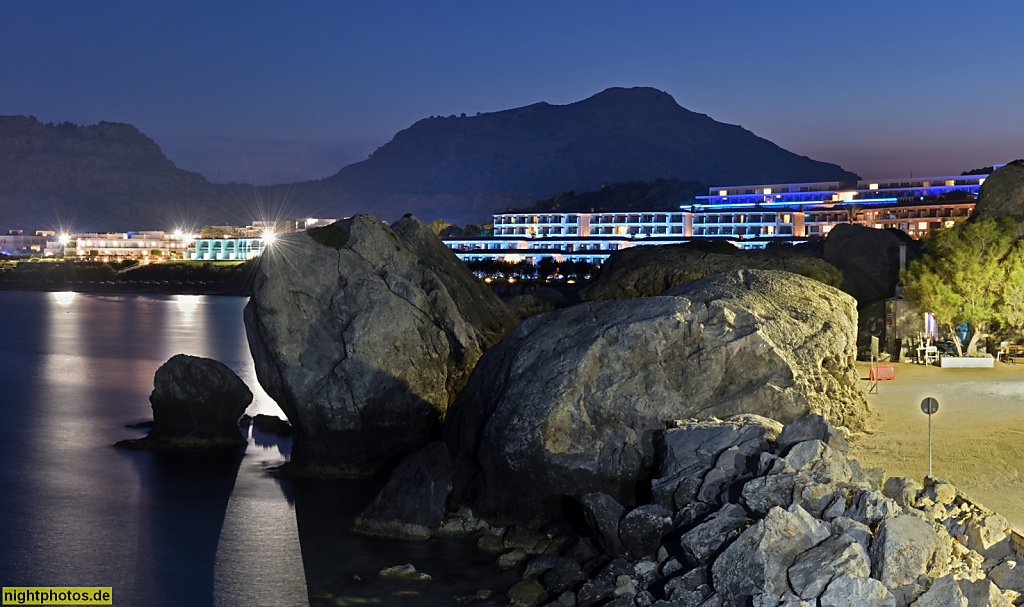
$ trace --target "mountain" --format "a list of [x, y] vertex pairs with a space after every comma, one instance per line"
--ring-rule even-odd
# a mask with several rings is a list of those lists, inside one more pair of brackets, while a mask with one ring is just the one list
[[234, 213], [224, 212], [237, 198], [225, 187], [211, 184], [201, 175], [179, 169], [163, 155], [158, 145], [131, 125], [106, 122], [91, 126], [77, 126], [71, 123], [42, 124], [33, 117], [0, 115], [0, 229], [71, 229], [77, 231], [117, 231], [147, 229], [171, 230], [178, 226], [233, 219]]
[[520, 207], [564, 191], [596, 191], [605, 183], [670, 179], [699, 182], [708, 186], [857, 179], [856, 175], [837, 166], [794, 154], [738, 126], [725, 124], [681, 107], [669, 94], [652, 88], [610, 88], [585, 100], [563, 106], [540, 103], [520, 108], [474, 116], [430, 117], [398, 133], [367, 160], [344, 167], [335, 175], [295, 191], [315, 206], [332, 204], [334, 215], [345, 215], [368, 208], [380, 217], [392, 219], [410, 211], [427, 220], [439, 217], [458, 223], [483, 220], [506, 207]]
[[459, 224], [489, 221], [491, 213], [514, 207], [524, 207], [566, 191], [597, 192], [606, 184], [668, 180], [687, 182], [690, 190], [715, 185], [851, 180], [858, 177], [838, 166], [796, 155], [738, 126], [725, 124], [679, 106], [669, 94], [652, 88], [612, 88], [568, 106], [539, 103], [520, 108], [472, 116], [428, 117], [401, 131], [366, 160], [345, 167], [326, 179], [258, 188], [242, 184], [216, 185], [198, 174], [181, 170], [163, 155], [158, 145], [131, 125], [105, 122], [92, 126], [42, 124], [30, 116], [0, 117], [0, 228], [49, 228], [63, 225], [81, 230], [173, 229], [178, 224], [248, 223], [255, 207], [285, 209], [289, 216], [342, 217], [365, 211], [390, 221], [410, 212], [428, 222], [439, 217]]

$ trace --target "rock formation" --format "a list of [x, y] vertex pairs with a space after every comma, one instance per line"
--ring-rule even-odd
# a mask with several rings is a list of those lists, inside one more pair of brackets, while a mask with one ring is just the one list
[[215, 360], [181, 354], [177, 354], [159, 367], [154, 376], [154, 389], [150, 396], [154, 419], [149, 435], [137, 441], [123, 441], [120, 445], [139, 448], [156, 448], [182, 446], [245, 445], [247, 441], [240, 431], [238, 422], [253, 399], [253, 394], [245, 384], [229, 367]]
[[866, 414], [866, 401], [854, 367], [855, 301], [846, 294], [813, 280], [788, 273], [754, 270], [720, 274], [690, 283], [659, 297], [583, 304], [528, 319], [484, 355], [449, 412], [444, 434], [462, 470], [473, 471], [458, 487], [484, 511], [533, 516], [556, 507], [562, 496], [603, 491], [628, 506], [637, 484], [649, 475], [654, 456], [655, 438], [669, 420], [693, 416], [728, 416], [754, 412], [786, 423], [815, 411], [840, 425], [858, 426]]
[[553, 524], [539, 530], [532, 542], [523, 541], [523, 525], [486, 529], [482, 536], [506, 550], [499, 560], [519, 549], [527, 554], [522, 580], [507, 593], [516, 607], [541, 605], [637, 607], [828, 606], [1008, 606], [1022, 603], [1024, 561], [1006, 520], [983, 509], [943, 480], [926, 479], [925, 487], [910, 479], [889, 479], [879, 491], [880, 470], [864, 470], [848, 456], [842, 434], [817, 415], [794, 421], [778, 432], [778, 423], [754, 415], [728, 419], [681, 420], [664, 433], [665, 447], [654, 485], [678, 489], [654, 494], [654, 503], [625, 508], [608, 495], [590, 494], [577, 498], [587, 515], [582, 527]]
[[361, 533], [395, 538], [416, 539], [426, 539], [438, 530], [445, 513], [447, 498], [452, 489], [454, 472], [446, 444], [437, 440], [407, 458], [392, 472], [388, 482], [375, 499], [355, 520], [354, 529]]
[[410, 215], [390, 227], [370, 216], [359, 215], [326, 227], [283, 237], [263, 256], [254, 279], [253, 295], [245, 310], [246, 330], [260, 383], [284, 410], [296, 430], [291, 464], [300, 469], [355, 476], [371, 473], [384, 463], [426, 444], [434, 437], [447, 408], [484, 350], [503, 337], [516, 321], [502, 302], [466, 268], [424, 224]]
[[506, 303], [512, 312], [521, 320], [541, 313], [563, 308], [569, 306], [569, 301], [560, 291], [550, 288], [540, 288], [530, 292], [507, 299]]
[[893, 297], [896, 284], [899, 282], [900, 244], [907, 244], [907, 263], [916, 258], [920, 244], [912, 240], [904, 233], [893, 230], [881, 230], [853, 224], [838, 224], [831, 230], [824, 242], [823, 260], [842, 272], [842, 290], [855, 298], [861, 305]]
[[630, 247], [613, 253], [603, 265], [599, 279], [579, 292], [583, 301], [599, 301], [659, 295], [673, 287], [717, 273], [745, 269], [778, 270], [808, 276], [831, 286], [839, 287], [843, 276], [831, 265], [813, 256], [782, 251], [740, 250], [721, 252], [714, 250], [704, 250], [692, 244]]
[[1009, 216], [1024, 224], [1024, 160], [1016, 160], [992, 172], [980, 188], [977, 202], [972, 214], [973, 218]]

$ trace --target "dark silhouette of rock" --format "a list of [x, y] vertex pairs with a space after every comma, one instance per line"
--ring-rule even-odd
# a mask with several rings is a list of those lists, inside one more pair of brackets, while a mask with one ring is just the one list
[[556, 289], [548, 288], [539, 288], [533, 291], [513, 297], [506, 301], [510, 310], [520, 318], [524, 319], [538, 314], [563, 308], [568, 306], [569, 302], [565, 295]]
[[854, 297], [861, 305], [893, 297], [899, 279], [901, 243], [907, 245], [907, 264], [917, 257], [920, 245], [904, 233], [896, 230], [881, 230], [853, 224], [838, 224], [830, 232], [824, 241], [823, 260], [838, 269], [842, 274], [842, 284], [840, 288]]
[[1020, 223], [1024, 223], [1024, 160], [1017, 160], [997, 169], [990, 174], [980, 188], [977, 202], [972, 213], [972, 219], [987, 217], [1012, 217]]
[[527, 319], [482, 357], [448, 414], [445, 438], [468, 474], [463, 491], [484, 510], [539, 516], [542, 509], [556, 506], [558, 496], [601, 491], [630, 506], [636, 482], [647, 475], [654, 456], [654, 439], [669, 420], [697, 416], [754, 413], [787, 422], [815, 412], [841, 425], [858, 426], [866, 416], [866, 401], [854, 365], [855, 301], [844, 293], [813, 280], [784, 272], [752, 270], [717, 274], [669, 291], [666, 295], [635, 300], [588, 303]]
[[140, 448], [182, 447], [228, 445], [245, 445], [247, 441], [239, 430], [239, 419], [253, 399], [252, 393], [242, 380], [227, 366], [215, 360], [181, 354], [177, 354], [159, 367], [154, 377], [154, 389], [150, 396], [154, 417], [152, 428], [147, 437], [134, 441], [123, 441], [118, 445]]
[[369, 215], [359, 215], [328, 227], [283, 237], [263, 256], [254, 279], [253, 295], [245, 310], [246, 330], [260, 383], [282, 408], [295, 429], [291, 466], [294, 472], [365, 475], [434, 439], [446, 410], [485, 348], [501, 339], [516, 321], [503, 303], [418, 219], [409, 216], [389, 227]]
[[445, 513], [446, 500], [452, 488], [454, 471], [446, 445], [442, 442], [435, 441], [406, 458], [392, 473], [388, 481], [371, 504], [366, 507], [355, 520], [354, 529], [364, 534], [404, 539], [426, 539], [438, 528]]
[[604, 264], [597, 280], [580, 291], [582, 301], [599, 301], [659, 295], [676, 286], [717, 273], [742, 269], [781, 270], [810, 277], [838, 288], [843, 277], [834, 267], [816, 257], [783, 251], [769, 251], [761, 250], [741, 251], [718, 243], [710, 244], [698, 242], [680, 245], [644, 246], [631, 247], [613, 253]]

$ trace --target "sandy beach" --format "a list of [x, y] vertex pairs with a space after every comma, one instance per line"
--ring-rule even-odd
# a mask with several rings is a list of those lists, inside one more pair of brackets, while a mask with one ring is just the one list
[[[867, 395], [871, 411], [866, 427], [851, 436], [851, 454], [866, 467], [883, 467], [888, 476], [909, 476], [920, 481], [928, 474], [928, 416], [921, 411], [921, 400], [932, 396], [939, 401], [939, 409], [932, 419], [933, 447], [933, 472], [936, 477], [947, 479], [980, 503], [1006, 517], [1020, 530], [1024, 529], [1024, 365], [997, 362], [994, 369], [950, 369], [912, 364], [894, 364], [895, 380], [879, 382], [878, 394]], [[857, 363], [861, 377], [868, 378], [868, 363]]]

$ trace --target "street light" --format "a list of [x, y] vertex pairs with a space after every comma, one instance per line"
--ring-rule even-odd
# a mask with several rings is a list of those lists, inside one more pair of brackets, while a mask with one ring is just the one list
[[271, 246], [276, 242], [277, 238], [276, 232], [272, 228], [268, 228], [262, 233], [261, 238], [262, 243], [266, 246]]

